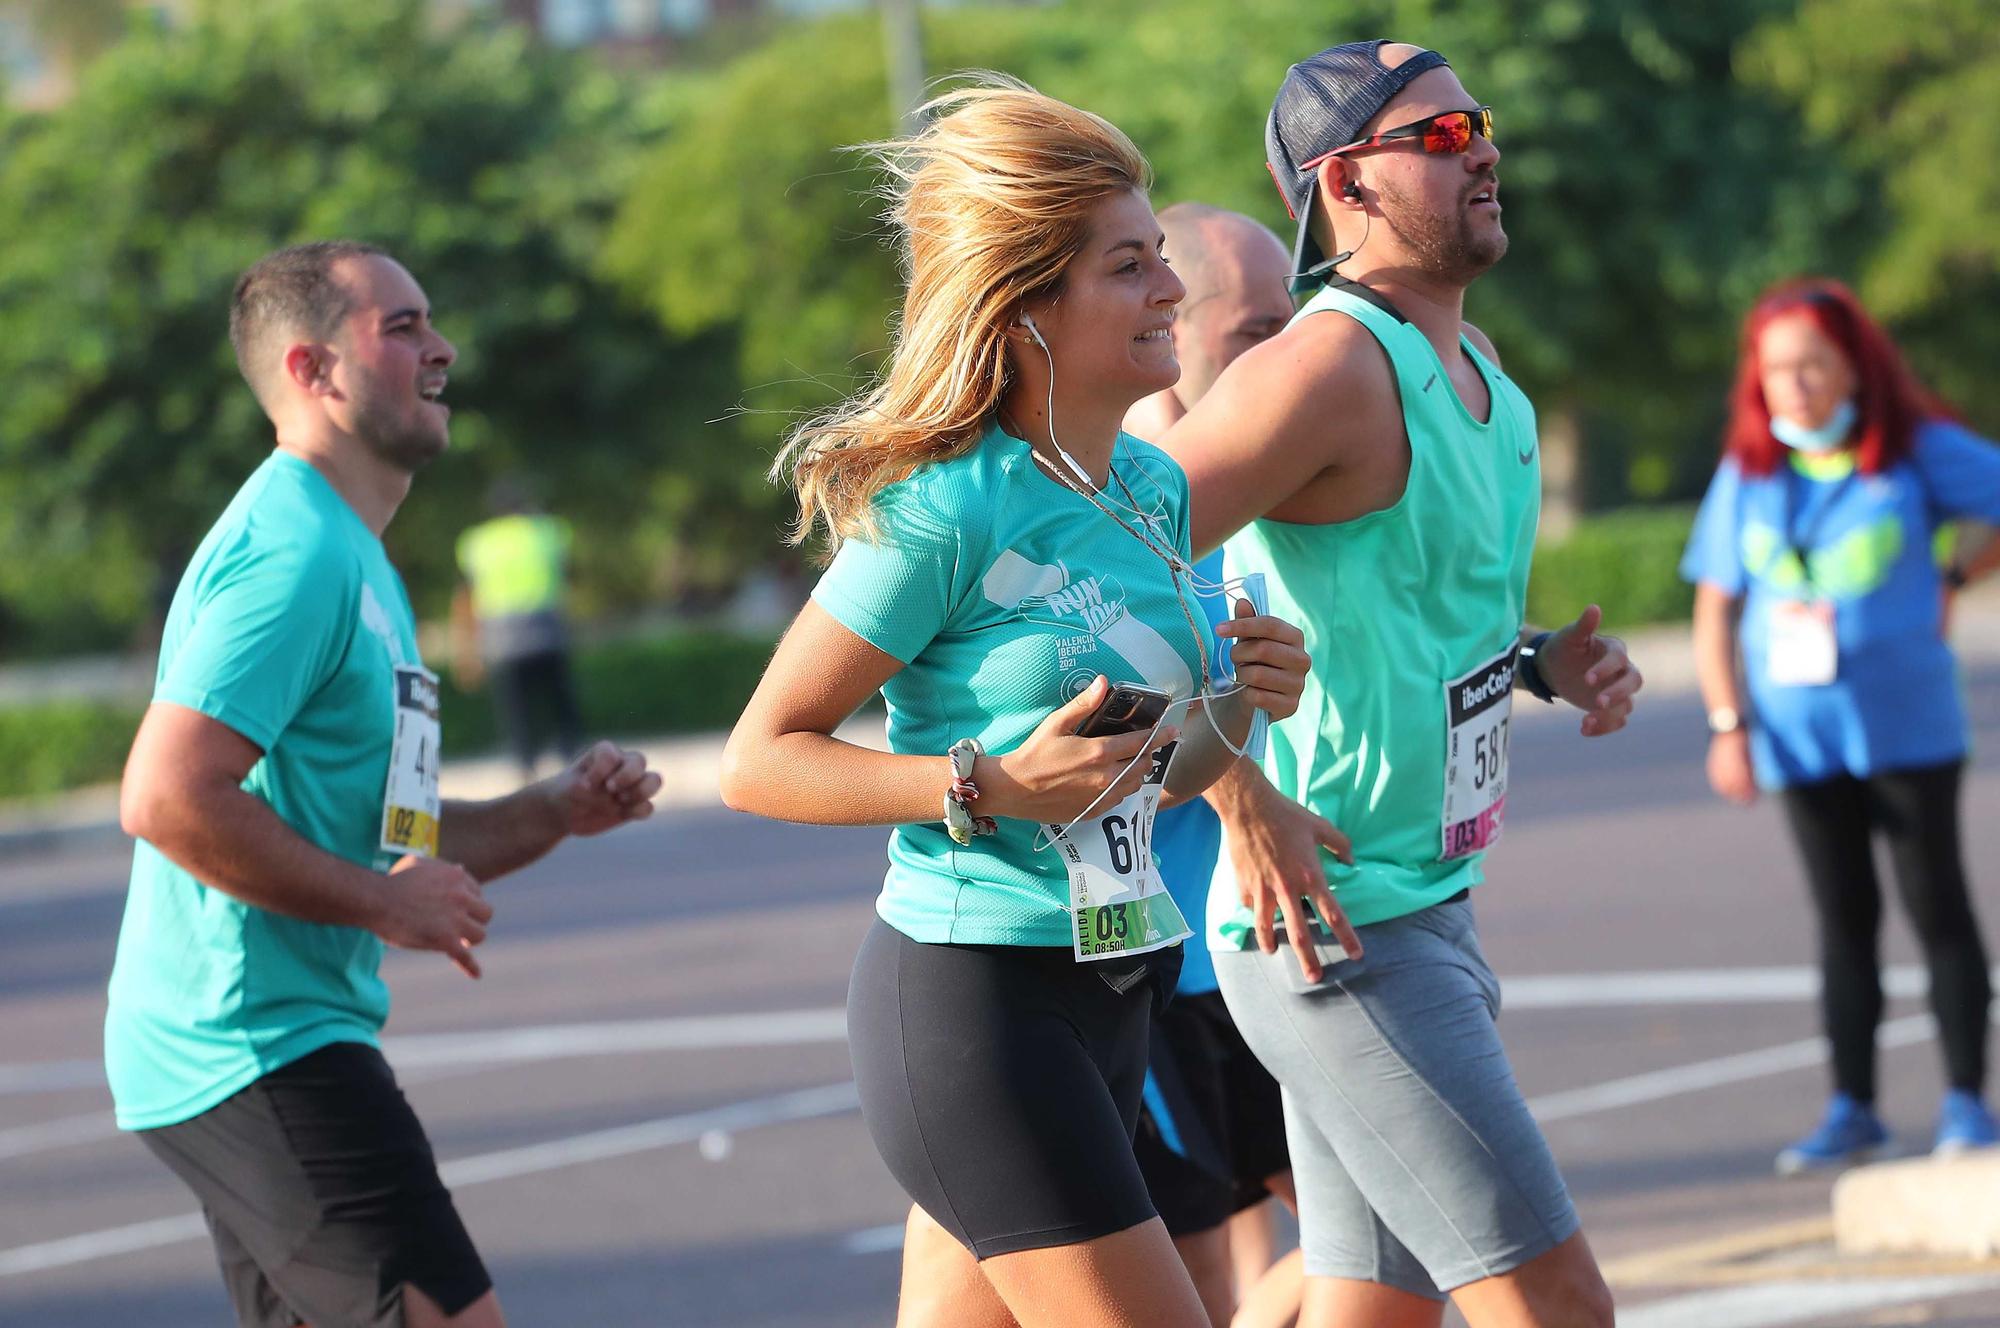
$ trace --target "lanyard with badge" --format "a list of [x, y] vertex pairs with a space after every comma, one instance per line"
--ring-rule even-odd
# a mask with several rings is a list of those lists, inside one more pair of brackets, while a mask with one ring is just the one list
[[[1140, 955], [1177, 943], [1193, 933], [1154, 866], [1151, 837], [1167, 773], [1179, 745], [1173, 742], [1156, 752], [1140, 789], [1101, 816], [1091, 819], [1095, 801], [1068, 825], [1045, 824], [1044, 831], [1063, 859], [1070, 881], [1073, 955], [1079, 963]], [[1033, 457], [1071, 491], [1077, 493], [1162, 561], [1195, 644], [1201, 668], [1203, 703], [1212, 703], [1214, 690], [1206, 641], [1179, 583], [1184, 561], [1146, 532], [1123, 520], [1092, 490], [1080, 484], [1036, 452]], [[1109, 472], [1126, 499], [1124, 507], [1149, 527], [1152, 519], [1139, 510], [1139, 500], [1114, 467]], [[1190, 701], [1170, 705], [1153, 730], [1186, 713]], [[1259, 612], [1263, 612], [1261, 578], [1255, 588], [1245, 586]]]
[[1766, 669], [1770, 681], [1776, 686], [1822, 686], [1834, 683], [1838, 674], [1838, 641], [1835, 605], [1830, 597], [1823, 594], [1813, 580], [1811, 560], [1813, 541], [1855, 476], [1851, 470], [1826, 498], [1811, 524], [1802, 532], [1791, 509], [1791, 488], [1786, 489], [1787, 507], [1784, 532], [1807, 592], [1806, 599], [1777, 599], [1772, 607]]
[[385, 786], [380, 848], [387, 852], [435, 857], [438, 851], [441, 804], [439, 789], [441, 730], [439, 714], [439, 681], [437, 675], [419, 666], [396, 664], [394, 668], [394, 725], [388, 774]]

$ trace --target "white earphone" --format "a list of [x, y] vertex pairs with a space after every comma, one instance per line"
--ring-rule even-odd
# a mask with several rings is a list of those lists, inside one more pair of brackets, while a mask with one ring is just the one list
[[1044, 352], [1050, 366], [1050, 380], [1047, 404], [1051, 442], [1059, 457], [1080, 482], [1094, 494], [1101, 494], [1101, 490], [1083, 466], [1062, 447], [1054, 432], [1053, 413], [1053, 397], [1055, 370], [1052, 352], [1039, 331], [1031, 314], [1024, 311], [1019, 316], [1018, 323], [1027, 330], [1030, 337]]

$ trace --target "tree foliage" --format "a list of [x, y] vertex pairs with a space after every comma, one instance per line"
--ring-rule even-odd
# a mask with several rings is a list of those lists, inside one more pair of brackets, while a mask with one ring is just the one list
[[1743, 49], [1742, 70], [1751, 80], [1777, 89], [1797, 104], [1815, 135], [1881, 184], [1868, 203], [1879, 216], [1877, 241], [1858, 268], [1860, 293], [1877, 313], [1895, 321], [1924, 373], [1979, 420], [2000, 421], [2000, 385], [1986, 367], [2000, 341], [2000, 235], [1992, 220], [2000, 211], [2000, 121], [1990, 110], [2000, 93], [2000, 23], [1989, 0], [1803, 0], [1792, 13], [1771, 22]]
[[[1804, 267], [1839, 265], [1865, 191], [1829, 150], [1799, 144], [1795, 117], [1767, 91], [1738, 83], [1730, 72], [1738, 44], [1759, 22], [1789, 9], [1783, 0], [1664, 7], [1648, 0], [1353, 0], [1332, 10], [1312, 0], [1102, 0], [1029, 10], [943, 9], [926, 14], [931, 68], [999, 67], [1117, 122], [1152, 158], [1158, 203], [1193, 197], [1260, 216], [1289, 237], [1289, 225], [1263, 166], [1262, 122], [1288, 63], [1334, 42], [1387, 33], [1444, 50], [1472, 93], [1496, 107], [1512, 252], [1473, 293], [1468, 307], [1545, 409], [1579, 416], [1606, 457], [1604, 487], [1658, 495], [1706, 470], [1738, 313], [1762, 284]], [[721, 73], [685, 132], [662, 143], [640, 175], [607, 254], [609, 268], [678, 331], [735, 327], [740, 377], [774, 413], [752, 424], [769, 441], [797, 412], [849, 389], [885, 346], [896, 286], [868, 198], [875, 180], [846, 146], [887, 132], [879, 43], [868, 21], [849, 19], [793, 29]]]
[[439, 325], [461, 350], [453, 382], [455, 456], [426, 474], [389, 539], [423, 606], [434, 611], [449, 588], [451, 536], [478, 513], [486, 484], [501, 472], [528, 471], [562, 509], [620, 533], [595, 581], [635, 595], [635, 548], [672, 542], [671, 524], [699, 506], [705, 465], [694, 406], [657, 387], [664, 366], [699, 367], [712, 348], [672, 345], [654, 320], [593, 276], [597, 248], [650, 111], [627, 84], [579, 59], [536, 48], [518, 28], [433, 29], [420, 0], [347, 0], [339, 5], [286, 3], [214, 4], [179, 31], [136, 31], [90, 67], [74, 99], [53, 113], [8, 122], [0, 180], [0, 547], [0, 566], [34, 568], [31, 585], [0, 571], [0, 591], [22, 612], [131, 613], [156, 560], [186, 552], [271, 442], [269, 427], [236, 374], [225, 337], [228, 296], [239, 270], [281, 243], [336, 235], [377, 241], [402, 258], [428, 290]]
[[[763, 478], [773, 448], [794, 421], [866, 382], [891, 340], [899, 281], [864, 143], [893, 132], [878, 22], [868, 13], [718, 31], [699, 65], [618, 75], [494, 21], [442, 31], [421, 0], [205, 0], [187, 26], [136, 25], [88, 70], [73, 102], [44, 115], [0, 112], [0, 608], [51, 622], [134, 617], [156, 563], [195, 539], [271, 440], [223, 338], [230, 281], [274, 245], [327, 234], [377, 240], [409, 262], [464, 356], [453, 377], [455, 455], [426, 474], [390, 536], [422, 609], [434, 613], [451, 578], [449, 548], [495, 476], [525, 470], [581, 529], [583, 608], [628, 610], [688, 585], [719, 585], [775, 553], [780, 497]], [[1686, 495], [1708, 471], [1740, 314], [1763, 284], [1805, 270], [1852, 278], [1894, 325], [1920, 369], [1980, 421], [2000, 419], [2000, 385], [1966, 349], [2000, 343], [2000, 121], [1984, 111], [2000, 84], [2000, 32], [1978, 0], [1234, 0], [1076, 0], [1062, 4], [927, 7], [924, 46], [931, 71], [999, 68], [1108, 117], [1132, 135], [1157, 168], [1156, 202], [1200, 198], [1290, 228], [1263, 166], [1262, 121], [1288, 63], [1341, 40], [1388, 34], [1444, 50], [1474, 96], [1495, 106], [1511, 253], [1473, 289], [1467, 306], [1554, 426], [1583, 436], [1598, 500]], [[117, 7], [38, 5], [55, 22]]]

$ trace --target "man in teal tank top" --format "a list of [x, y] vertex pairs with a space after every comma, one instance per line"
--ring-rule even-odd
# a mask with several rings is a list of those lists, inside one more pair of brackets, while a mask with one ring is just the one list
[[1434, 1328], [1449, 1296], [1472, 1324], [1609, 1325], [1612, 1305], [1560, 1177], [1514, 1081], [1494, 1026], [1499, 989], [1477, 946], [1467, 894], [1505, 826], [1509, 721], [1516, 688], [1582, 708], [1585, 737], [1622, 728], [1641, 680], [1618, 640], [1599, 634], [1596, 606], [1553, 633], [1524, 624], [1526, 587], [1540, 501], [1540, 457], [1532, 405], [1503, 371], [1492, 343], [1462, 319], [1464, 289], [1505, 253], [1491, 117], [1437, 52], [1372, 40], [1326, 50], [1288, 70], [1267, 125], [1268, 164], [1297, 226], [1294, 282], [1320, 287], [1281, 335], [1240, 357], [1164, 442], [1190, 475], [1196, 553], [1226, 540], [1230, 574], [1265, 573], [1273, 613], [1304, 625], [1314, 665], [1299, 712], [1273, 729], [1262, 766], [1244, 762], [1211, 792], [1227, 841], [1208, 915], [1218, 981], [1245, 1038], [1283, 1085], [1309, 1285], [1302, 1326], [1355, 1323]]
[[503, 1321], [488, 1275], [439, 1177], [430, 1145], [376, 1043], [390, 1003], [378, 971], [384, 943], [441, 953], [472, 977], [491, 912], [480, 886], [541, 856], [570, 834], [595, 834], [648, 814], [660, 781], [638, 754], [600, 743], [564, 773], [487, 803], [443, 800], [438, 791], [438, 680], [421, 663], [410, 602], [380, 540], [419, 470], [446, 449], [448, 410], [441, 400], [455, 350], [433, 327], [423, 291], [403, 267], [372, 246], [320, 242], [269, 254], [237, 282], [229, 324], [239, 366], [274, 427], [276, 448], [247, 481], [192, 557], [166, 621], [154, 697], [136, 737], [121, 789], [121, 822], [138, 844], [109, 990], [105, 1061], [119, 1128], [133, 1131], [198, 1196], [241, 1325], [393, 1323], [493, 1328]]

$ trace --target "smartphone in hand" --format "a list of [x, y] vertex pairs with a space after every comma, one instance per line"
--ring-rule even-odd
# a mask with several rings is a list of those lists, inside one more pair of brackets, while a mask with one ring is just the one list
[[1077, 736], [1098, 737], [1150, 730], [1158, 724], [1169, 708], [1172, 699], [1166, 692], [1138, 684], [1119, 682], [1113, 684], [1104, 699], [1076, 730]]

